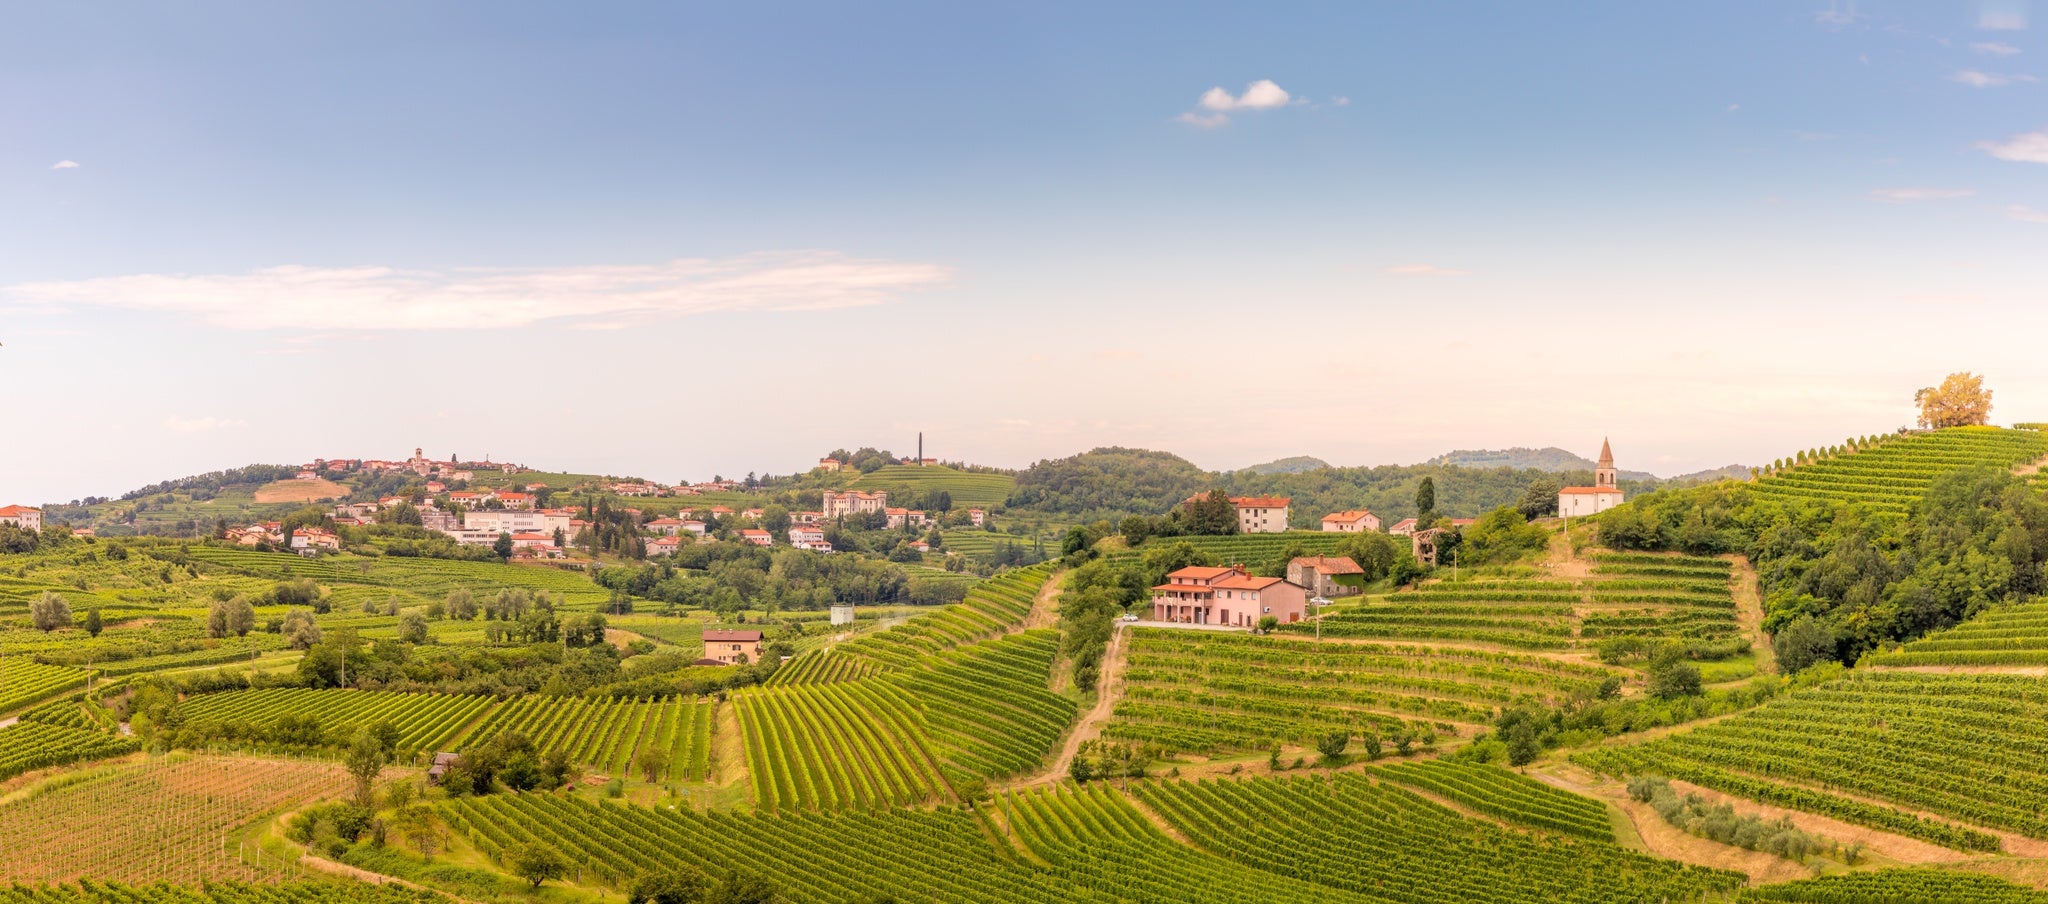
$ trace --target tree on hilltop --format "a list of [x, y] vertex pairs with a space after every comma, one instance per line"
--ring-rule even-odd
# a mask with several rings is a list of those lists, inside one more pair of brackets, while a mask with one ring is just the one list
[[1983, 388], [1983, 377], [1966, 372], [1957, 372], [1948, 375], [1938, 387], [1924, 388], [1915, 393], [1914, 401], [1920, 408], [1919, 425], [1925, 428], [1934, 429], [1958, 426], [1981, 425], [1988, 423], [1992, 400], [1992, 391]]

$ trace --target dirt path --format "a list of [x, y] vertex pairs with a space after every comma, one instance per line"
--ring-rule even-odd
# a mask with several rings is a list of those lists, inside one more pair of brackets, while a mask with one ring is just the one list
[[2035, 677], [2048, 677], [2048, 666], [1960, 665], [1893, 665], [1877, 664], [1865, 667], [1874, 670], [1952, 675], [1996, 674]]
[[2048, 455], [2042, 458], [2016, 466], [2011, 470], [2013, 475], [2022, 477], [2029, 476], [2042, 471], [2044, 467], [2048, 467]]
[[1050, 575], [1035, 597], [1032, 607], [1021, 624], [1019, 630], [1054, 627], [1058, 617], [1058, 599], [1066, 578], [1066, 572], [1062, 570]]
[[1744, 556], [1732, 556], [1732, 591], [1736, 607], [1736, 619], [1740, 629], [1751, 641], [1759, 673], [1775, 672], [1775, 654], [1769, 637], [1762, 628], [1763, 614], [1758, 576], [1753, 565]]
[[1590, 576], [1591, 564], [1587, 560], [1575, 557], [1569, 539], [1561, 530], [1550, 538], [1543, 567], [1556, 579], [1578, 581], [1583, 580]]
[[1089, 711], [1082, 716], [1068, 735], [1051, 767], [1046, 771], [1011, 784], [1011, 788], [1026, 788], [1052, 784], [1065, 779], [1075, 758], [1085, 743], [1096, 738], [1110, 717], [1122, 690], [1126, 640], [1129, 633], [1124, 622], [1116, 625], [1104, 656], [1096, 690], [1096, 701]]
[[307, 852], [299, 858], [298, 863], [307, 869], [353, 879], [375, 885], [394, 885], [420, 891], [441, 892], [409, 881], [327, 859]]

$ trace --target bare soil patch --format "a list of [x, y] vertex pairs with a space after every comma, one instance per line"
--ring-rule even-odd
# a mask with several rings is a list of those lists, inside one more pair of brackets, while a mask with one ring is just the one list
[[343, 498], [351, 492], [340, 484], [324, 479], [305, 480], [288, 479], [272, 482], [255, 491], [255, 502], [263, 503], [315, 502]]

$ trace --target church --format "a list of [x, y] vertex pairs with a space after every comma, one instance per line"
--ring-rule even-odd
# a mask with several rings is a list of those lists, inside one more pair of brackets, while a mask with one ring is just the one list
[[1610, 446], [1607, 440], [1603, 438], [1603, 445], [1595, 472], [1594, 487], [1567, 487], [1560, 490], [1558, 510], [1560, 515], [1567, 518], [1585, 516], [1599, 513], [1619, 505], [1625, 501], [1624, 494], [1618, 487], [1616, 471]]

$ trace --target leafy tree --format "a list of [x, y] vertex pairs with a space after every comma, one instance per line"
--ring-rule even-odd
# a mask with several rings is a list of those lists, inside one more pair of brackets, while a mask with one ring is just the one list
[[1772, 645], [1780, 670], [1787, 674], [1793, 674], [1820, 663], [1834, 660], [1837, 656], [1835, 631], [1824, 622], [1811, 615], [1802, 615], [1773, 635]]
[[565, 857], [551, 847], [537, 842], [515, 846], [507, 852], [507, 862], [513, 874], [530, 882], [533, 888], [539, 888], [544, 882], [565, 877], [571, 865]]
[[1199, 535], [1225, 535], [1236, 534], [1240, 527], [1236, 506], [1222, 489], [1216, 489], [1186, 505], [1187, 518], [1192, 532]]
[[1427, 516], [1434, 514], [1436, 507], [1436, 496], [1434, 476], [1426, 476], [1421, 479], [1416, 491], [1415, 504], [1418, 515], [1418, 522], [1426, 520]]
[[280, 633], [292, 649], [303, 650], [309, 649], [321, 640], [322, 632], [312, 612], [306, 609], [293, 609], [286, 613], [280, 625]]
[[1366, 754], [1368, 760], [1378, 760], [1383, 754], [1382, 741], [1376, 733], [1369, 730], [1361, 734], [1360, 743]]
[[216, 638], [231, 636], [246, 636], [255, 624], [255, 614], [253, 604], [246, 595], [237, 595], [227, 600], [216, 600], [209, 608], [207, 623], [208, 636]]
[[445, 834], [442, 830], [434, 807], [424, 802], [410, 802], [395, 807], [392, 827], [423, 857], [431, 857], [441, 844]]
[[403, 643], [422, 644], [427, 643], [429, 638], [429, 628], [427, 620], [423, 614], [416, 612], [406, 612], [401, 618], [398, 627], [398, 639]]
[[445, 606], [448, 618], [455, 620], [469, 620], [476, 617], [478, 608], [471, 591], [465, 588], [456, 588], [448, 593], [445, 602]]
[[710, 880], [700, 871], [686, 865], [678, 868], [645, 875], [635, 882], [628, 896], [629, 904], [702, 904], [710, 895], [712, 890]]
[[707, 904], [780, 904], [784, 899], [772, 884], [761, 877], [749, 874], [736, 874], [716, 889], [707, 900]]
[[1697, 667], [1681, 659], [1671, 658], [1651, 665], [1649, 672], [1649, 682], [1648, 689], [1651, 695], [1663, 699], [1671, 699], [1690, 696], [1699, 696], [1702, 692], [1702, 677]]
[[1341, 731], [1326, 734], [1316, 738], [1316, 747], [1325, 762], [1334, 764], [1340, 760], [1349, 745], [1350, 739], [1350, 733]]
[[104, 626], [100, 610], [97, 606], [88, 609], [84, 623], [84, 628], [89, 635], [96, 638], [102, 633]]
[[649, 746], [638, 754], [635, 764], [647, 782], [655, 783], [670, 765], [670, 756], [668, 752], [656, 746]]
[[1265, 615], [1259, 619], [1258, 624], [1259, 632], [1263, 634], [1270, 634], [1279, 625], [1279, 620], [1276, 616], [1270, 615]]
[[1545, 475], [1532, 481], [1514, 508], [1526, 519], [1533, 520], [1539, 518], [1553, 516], [1558, 513], [1558, 499], [1561, 488], [1556, 478]]
[[49, 591], [44, 591], [31, 605], [31, 621], [35, 629], [46, 632], [69, 626], [72, 622], [72, 615], [68, 602], [62, 595]]
[[512, 557], [515, 550], [514, 543], [509, 533], [501, 533], [493, 543], [492, 548], [494, 553], [498, 558], [508, 560]]
[[374, 784], [387, 764], [390, 753], [375, 732], [366, 728], [358, 733], [345, 752], [344, 763], [355, 783], [355, 799], [358, 806], [374, 807]]
[[1957, 372], [1947, 376], [1939, 386], [1924, 388], [1916, 392], [1914, 400], [1920, 409], [1919, 425], [1929, 429], [1988, 424], [1993, 392], [1983, 388], [1983, 377], [1966, 372]]

